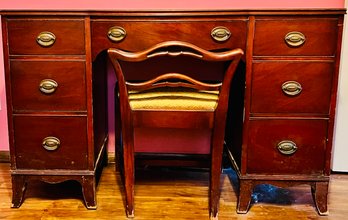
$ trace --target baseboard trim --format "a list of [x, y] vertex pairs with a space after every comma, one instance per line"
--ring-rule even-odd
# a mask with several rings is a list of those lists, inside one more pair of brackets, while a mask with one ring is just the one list
[[9, 151], [0, 151], [0, 163], [9, 163], [10, 161], [10, 155]]
[[115, 163], [115, 152], [108, 152], [108, 163]]

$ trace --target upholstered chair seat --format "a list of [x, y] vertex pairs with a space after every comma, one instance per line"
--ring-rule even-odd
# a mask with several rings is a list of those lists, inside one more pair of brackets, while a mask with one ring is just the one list
[[219, 91], [196, 90], [191, 88], [179, 87], [171, 88], [173, 87], [162, 87], [153, 89], [149, 90], [139, 91], [132, 90], [128, 92], [129, 103], [132, 110], [167, 110], [174, 111], [172, 110], [183, 111], [214, 111], [217, 107]]

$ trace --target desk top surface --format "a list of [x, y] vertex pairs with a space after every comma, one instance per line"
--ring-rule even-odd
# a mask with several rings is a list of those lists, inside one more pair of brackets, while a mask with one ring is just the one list
[[344, 8], [344, 0], [282, 0], [278, 1], [272, 0], [75, 0], [73, 1], [69, 0], [49, 1], [27, 0], [0, 0], [0, 10], [69, 10], [73, 11], [76, 10], [80, 11], [99, 10], [111, 10], [115, 11], [124, 10], [199, 10], [241, 10], [246, 9], [250, 10], [267, 9], [319, 9], [330, 8], [335, 9]]

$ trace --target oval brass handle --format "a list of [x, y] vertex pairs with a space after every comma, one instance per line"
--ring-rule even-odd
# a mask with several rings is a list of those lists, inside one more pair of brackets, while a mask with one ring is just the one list
[[284, 141], [279, 142], [277, 146], [277, 147], [280, 152], [281, 153], [285, 155], [289, 155], [293, 154], [297, 151], [297, 147], [295, 143], [292, 141], [288, 140], [284, 140]]
[[217, 41], [219, 42], [223, 42], [228, 40], [231, 36], [231, 33], [228, 28], [220, 26], [218, 27], [214, 27], [216, 28], [212, 29], [211, 34], [212, 38]]
[[43, 47], [47, 47], [51, 46], [55, 43], [56, 39], [56, 37], [52, 32], [44, 31], [46, 32], [42, 32], [37, 36], [37, 40], [36, 38], [38, 44]]
[[286, 94], [291, 96], [295, 96], [301, 93], [302, 89], [302, 88], [301, 84], [295, 81], [287, 81], [282, 84], [282, 91]]
[[58, 84], [55, 80], [51, 79], [45, 79], [41, 81], [39, 87], [40, 91], [45, 94], [51, 94], [55, 92], [58, 86]]
[[60, 145], [60, 140], [58, 138], [50, 136], [49, 136], [45, 138], [44, 138], [42, 142], [42, 147], [49, 151], [53, 151], [57, 149]]
[[306, 40], [306, 38], [304, 34], [300, 32], [294, 31], [295, 32], [290, 32], [286, 34], [284, 39], [287, 44], [292, 47], [298, 47], [304, 44]]
[[107, 35], [110, 40], [114, 42], [119, 42], [123, 40], [126, 36], [126, 32], [124, 28], [117, 26], [115, 26], [110, 28]]

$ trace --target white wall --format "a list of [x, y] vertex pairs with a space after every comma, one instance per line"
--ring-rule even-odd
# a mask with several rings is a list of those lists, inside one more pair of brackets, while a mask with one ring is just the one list
[[[346, 14], [344, 24], [343, 44], [340, 70], [339, 87], [336, 112], [337, 110], [335, 133], [334, 139], [333, 158], [332, 170], [337, 171], [348, 172], [348, 26], [348, 17]], [[348, 7], [348, 0], [345, 0], [345, 7]]]

